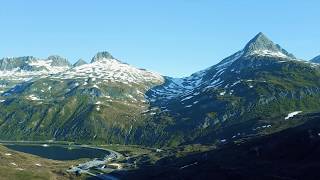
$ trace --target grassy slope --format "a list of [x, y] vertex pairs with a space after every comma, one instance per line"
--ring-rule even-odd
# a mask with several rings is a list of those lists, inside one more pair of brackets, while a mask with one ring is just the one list
[[[53, 180], [76, 179], [85, 179], [85, 176], [75, 176], [64, 171], [69, 168], [72, 164], [76, 164], [76, 161], [57, 161], [45, 159], [35, 156], [31, 155], [10, 150], [3, 146], [0, 146], [0, 179], [21, 180], [26, 180], [30, 179], [35, 180]], [[5, 155], [7, 153], [13, 154], [11, 156]], [[39, 167], [35, 164], [41, 164], [41, 167]], [[15, 163], [16, 165], [10, 164]]]
[[205, 152], [195, 153], [180, 157], [166, 157], [157, 162], [154, 166], [144, 167], [138, 170], [132, 171], [120, 172], [123, 179], [215, 179], [224, 180], [231, 179], [244, 180], [263, 179], [285, 180], [292, 179], [320, 179], [318, 171], [319, 167], [320, 153], [320, 113], [314, 114], [307, 114], [303, 116], [298, 116], [290, 120], [303, 120], [307, 122], [292, 128], [286, 129], [277, 133], [260, 137], [243, 138], [221, 146], [219, 148]]

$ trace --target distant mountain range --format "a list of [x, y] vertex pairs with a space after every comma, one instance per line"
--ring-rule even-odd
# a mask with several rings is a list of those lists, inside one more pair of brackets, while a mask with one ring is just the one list
[[24, 57], [0, 59], [0, 139], [13, 140], [65, 140], [81, 142], [140, 144], [154, 146], [172, 146], [191, 143], [222, 143], [244, 137], [271, 134], [296, 125], [284, 118], [290, 113], [295, 111], [305, 113], [317, 111], [320, 107], [320, 61], [319, 56], [310, 61], [300, 60], [267, 38], [263, 33], [259, 33], [241, 50], [226, 58], [217, 64], [184, 78], [172, 78], [131, 66], [116, 59], [109, 52], [101, 52], [96, 54], [90, 63], [80, 59], [73, 66], [64, 58], [57, 56], [51, 56], [46, 59], [41, 59], [30, 56]]

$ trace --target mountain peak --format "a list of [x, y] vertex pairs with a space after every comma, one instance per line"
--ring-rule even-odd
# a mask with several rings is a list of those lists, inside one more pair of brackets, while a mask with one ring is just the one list
[[311, 62], [316, 63], [320, 63], [320, 55], [310, 60]]
[[88, 63], [82, 59], [79, 59], [78, 61], [73, 64], [73, 68], [74, 67], [80, 66], [86, 64]]
[[291, 57], [289, 58], [296, 58], [291, 54], [289, 53], [280, 46], [281, 45], [276, 44], [266, 36], [266, 35], [261, 32], [248, 42], [244, 49], [244, 55], [254, 55], [269, 56], [273, 56], [285, 58]]
[[94, 62], [104, 59], [115, 59], [109, 52], [105, 51], [101, 52], [98, 52], [92, 59], [91, 63]]
[[275, 51], [279, 51], [279, 45], [278, 45], [274, 43], [265, 35], [261, 32], [260, 31], [254, 38], [249, 41], [245, 47], [244, 51], [247, 52], [251, 52], [257, 50], [266, 50]]
[[48, 57], [47, 60], [51, 60], [52, 61], [51, 65], [54, 66], [70, 66], [70, 65], [69, 61], [65, 58], [62, 57], [58, 55], [52, 55]]
[[251, 40], [254, 41], [267, 41], [265, 42], [269, 41], [270, 42], [271, 41], [264, 33], [260, 32]]

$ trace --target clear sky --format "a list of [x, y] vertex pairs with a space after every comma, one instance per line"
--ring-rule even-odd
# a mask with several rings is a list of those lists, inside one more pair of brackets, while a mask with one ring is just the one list
[[0, 0], [0, 57], [32, 55], [43, 58], [53, 54], [58, 54], [68, 58], [72, 63], [81, 58], [89, 61], [96, 52], [106, 50], [119, 59], [135, 66], [148, 69], [166, 75], [178, 77], [187, 75], [215, 64], [222, 59], [240, 49], [258, 32], [264, 32], [268, 37], [299, 58], [310, 59], [320, 54], [320, 0], [312, 0], [305, 1], [299, 0], [165, 0], [47, 0]]

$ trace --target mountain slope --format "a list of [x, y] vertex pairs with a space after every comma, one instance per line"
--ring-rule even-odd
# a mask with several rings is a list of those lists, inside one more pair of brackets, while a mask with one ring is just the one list
[[260, 132], [251, 130], [260, 126], [274, 125], [269, 121], [260, 122], [259, 119], [280, 116], [284, 116], [290, 112], [299, 110], [304, 111], [313, 111], [318, 109], [320, 104], [319, 97], [320, 78], [319, 67], [306, 61], [302, 61], [297, 59], [279, 46], [275, 44], [264, 35], [260, 33], [246, 45], [244, 49], [223, 60], [216, 65], [185, 78], [179, 79], [167, 78], [164, 84], [152, 89], [147, 92], [152, 107], [158, 107], [162, 109], [161, 115], [167, 115], [175, 119], [174, 123], [167, 126], [165, 130], [170, 132], [175, 137], [171, 143], [176, 144], [183, 142], [214, 142], [220, 139], [229, 139], [238, 134], [256, 134]]
[[[44, 60], [29, 57], [22, 60], [11, 59], [13, 64], [3, 66], [16, 73], [40, 73], [19, 81], [16, 86], [4, 88], [1, 98], [0, 109], [0, 137], [4, 139], [17, 139], [42, 140], [53, 139], [105, 143], [140, 144], [152, 146], [173, 146], [189, 143], [219, 143], [243, 137], [272, 133], [296, 125], [284, 119], [287, 114], [296, 111], [311, 112], [320, 109], [320, 70], [319, 65], [298, 59], [270, 40], [264, 34], [260, 33], [245, 45], [243, 49], [224, 59], [219, 63], [204, 70], [195, 73], [188, 77], [180, 78], [164, 77], [158, 74], [133, 67], [116, 59], [108, 52], [97, 53], [89, 64], [84, 64], [72, 67], [61, 58], [57, 57]], [[60, 60], [59, 66], [52, 65], [55, 59]], [[274, 117], [283, 120], [274, 122]]]
[[124, 137], [146, 117], [140, 113], [147, 109], [148, 105], [144, 97], [144, 93], [153, 86], [162, 83], [163, 79], [160, 75], [136, 68], [115, 59], [107, 53], [99, 53], [93, 58], [92, 63], [78, 66], [65, 71], [24, 82], [10, 89], [3, 93], [3, 102], [1, 103], [0, 134], [2, 138], [11, 139], [40, 139], [44, 140], [51, 139], [63, 139], [72, 141], [91, 140], [113, 142], [124, 142], [129, 141]]
[[311, 62], [316, 63], [320, 63], [320, 55], [310, 60]]
[[162, 159], [152, 166], [146, 166], [139, 169], [127, 172], [116, 172], [115, 175], [122, 179], [230, 179], [244, 179], [248, 180], [253, 179], [273, 179], [277, 180], [292, 179], [320, 179], [318, 171], [319, 167], [320, 139], [319, 133], [320, 129], [320, 113], [314, 113], [291, 118], [291, 121], [302, 122], [297, 126], [274, 134], [261, 137], [246, 137], [240, 140], [236, 140], [222, 145], [210, 151], [195, 153], [180, 157], [173, 155]]

